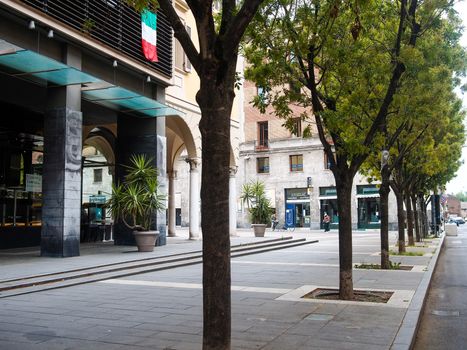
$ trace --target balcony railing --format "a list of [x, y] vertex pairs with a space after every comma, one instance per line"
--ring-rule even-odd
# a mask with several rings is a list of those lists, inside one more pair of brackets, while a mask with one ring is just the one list
[[87, 0], [83, 1], [65, 0], [21, 0], [25, 3], [68, 25], [137, 60], [168, 77], [172, 76], [172, 30], [164, 14], [159, 10], [157, 14], [157, 46], [159, 62], [153, 63], [147, 61], [142, 53], [141, 44], [141, 19], [139, 14], [120, 0]]

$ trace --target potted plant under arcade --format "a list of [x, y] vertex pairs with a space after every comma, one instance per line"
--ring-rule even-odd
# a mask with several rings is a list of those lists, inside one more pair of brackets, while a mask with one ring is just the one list
[[270, 220], [273, 211], [265, 192], [265, 186], [263, 182], [259, 181], [253, 181], [243, 185], [241, 199], [247, 205], [254, 232], [256, 237], [264, 237], [266, 227]]
[[159, 193], [158, 174], [158, 169], [152, 165], [152, 159], [144, 155], [133, 155], [130, 160], [130, 165], [125, 167], [127, 172], [122, 182], [113, 186], [112, 191], [112, 195], [107, 204], [114, 220], [121, 220], [127, 227], [133, 231], [138, 251], [143, 252], [148, 252], [153, 251], [159, 232], [153, 229], [154, 219], [158, 211], [165, 210], [166, 195]]

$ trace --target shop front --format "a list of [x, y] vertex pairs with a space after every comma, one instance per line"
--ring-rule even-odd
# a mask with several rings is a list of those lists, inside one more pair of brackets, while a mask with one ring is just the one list
[[285, 189], [286, 207], [287, 222], [291, 222], [297, 227], [310, 227], [310, 196], [307, 188], [292, 188], [290, 189]]
[[[43, 138], [39, 133], [37, 126], [38, 116], [20, 108], [16, 109], [14, 114], [11, 104], [0, 104], [4, 115], [0, 121], [0, 249], [11, 248], [19, 245], [38, 245], [40, 241], [40, 234], [42, 218], [42, 181], [43, 151]], [[25, 124], [18, 123], [18, 117], [24, 117]]]
[[337, 201], [337, 194], [336, 189], [333, 185], [328, 187], [319, 187], [320, 212], [320, 228], [324, 230], [323, 221], [324, 215], [326, 214], [331, 218], [330, 225], [330, 229], [337, 229], [339, 225], [339, 221]]
[[358, 229], [376, 229], [380, 228], [380, 220], [379, 211], [380, 207], [379, 192], [379, 188], [375, 185], [357, 185], [357, 190], [358, 212]]
[[[154, 99], [112, 84], [53, 59], [4, 41], [0, 42], [0, 90], [0, 106], [2, 113], [0, 120], [0, 249], [40, 245], [42, 256], [66, 257], [79, 255], [79, 241], [101, 240], [101, 236], [85, 230], [83, 235], [83, 223], [97, 226], [103, 233], [102, 238], [107, 239], [110, 233], [107, 226], [100, 198], [90, 200], [87, 208], [82, 206], [83, 145], [89, 132], [101, 125], [110, 125], [117, 136], [115, 164], [126, 164], [133, 153], [145, 153], [151, 155], [156, 166], [165, 174], [165, 166], [164, 120], [155, 118], [180, 113]], [[122, 229], [114, 234], [115, 244], [130, 244], [134, 242], [132, 234]], [[165, 244], [165, 217], [157, 218], [157, 229], [162, 233], [158, 244]], [[117, 168], [117, 179], [125, 172], [122, 166]], [[71, 47], [68, 52], [70, 61], [76, 52]]]

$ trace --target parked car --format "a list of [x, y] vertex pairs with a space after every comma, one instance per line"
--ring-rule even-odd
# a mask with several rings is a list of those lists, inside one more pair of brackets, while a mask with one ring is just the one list
[[451, 217], [448, 219], [448, 223], [454, 223], [458, 225], [460, 224], [464, 224], [465, 222], [465, 220], [461, 217]]

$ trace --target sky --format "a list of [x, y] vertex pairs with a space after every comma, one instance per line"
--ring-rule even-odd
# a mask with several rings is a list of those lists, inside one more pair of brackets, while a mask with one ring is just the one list
[[[462, 154], [462, 158], [464, 163], [459, 169], [456, 174], [456, 178], [449, 182], [446, 187], [446, 192], [449, 193], [467, 192], [467, 141], [463, 149]], [[465, 29], [462, 37], [461, 42], [464, 47], [467, 47], [467, 0], [463, 0], [465, 1], [457, 2], [455, 8], [459, 13], [463, 21]], [[464, 108], [467, 108], [467, 93], [460, 96], [463, 100]], [[467, 128], [467, 121], [464, 120], [464, 124], [466, 124], [466, 130]]]

